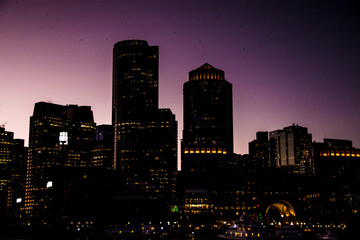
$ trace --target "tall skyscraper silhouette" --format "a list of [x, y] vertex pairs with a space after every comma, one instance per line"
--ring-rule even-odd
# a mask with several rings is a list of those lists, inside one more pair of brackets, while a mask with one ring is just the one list
[[116, 43], [113, 50], [113, 90], [112, 123], [114, 127], [114, 169], [121, 171], [125, 178], [129, 189], [158, 193], [170, 192], [171, 186], [172, 173], [176, 171], [177, 161], [177, 122], [170, 109], [158, 109], [158, 46], [149, 46], [147, 42], [143, 40], [127, 40]]
[[184, 125], [181, 154], [182, 156], [182, 171], [189, 172], [204, 172], [230, 166], [231, 164], [233, 152], [233, 119], [232, 96], [232, 84], [226, 80], [224, 72], [206, 63], [205, 64], [189, 73], [189, 81], [185, 82], [183, 90], [184, 106]]
[[[136, 122], [144, 118], [144, 115], [153, 110], [158, 109], [158, 46], [149, 46], [147, 42], [143, 40], [127, 40], [116, 43], [113, 50], [113, 83], [112, 122], [114, 129], [115, 140], [114, 145], [114, 168], [124, 170], [126, 168], [124, 156], [125, 151], [121, 151], [126, 143], [124, 137], [120, 135], [137, 127]], [[122, 125], [121, 123], [128, 123]]]
[[50, 207], [52, 196], [51, 192], [52, 186], [51, 172], [57, 168], [78, 167], [85, 167], [89, 165], [91, 158], [92, 145], [95, 140], [95, 124], [93, 120], [93, 114], [89, 106], [66, 105], [66, 106], [43, 102], [39, 102], [35, 104], [33, 115], [30, 119], [29, 152], [28, 157], [26, 183], [26, 196], [24, 209], [27, 216], [38, 218], [43, 218], [49, 215]]

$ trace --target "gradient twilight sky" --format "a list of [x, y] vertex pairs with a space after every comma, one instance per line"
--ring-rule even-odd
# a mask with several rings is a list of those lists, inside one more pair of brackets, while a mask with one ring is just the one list
[[360, 18], [358, 5], [351, 1], [284, 0], [280, 1], [261, 0], [183, 1], [157, 0], [99, 0], [75, 1], [22, 0], [12, 1], [0, 0], [0, 124], [6, 123], [6, 130], [15, 132], [15, 138], [24, 138], [28, 144], [29, 120], [36, 101], [48, 101], [59, 104], [91, 105], [96, 124], [111, 124], [112, 72], [112, 51], [114, 43], [122, 40], [133, 39], [147, 40], [149, 44], [159, 46], [160, 62], [159, 97], [160, 107], [172, 109], [179, 123], [179, 138], [182, 138], [182, 90], [184, 82], [188, 80], [188, 72], [199, 67], [206, 62], [224, 71], [226, 77], [233, 85], [234, 133], [235, 153], [248, 153], [248, 142], [253, 140], [257, 131], [272, 131], [295, 123], [308, 128], [313, 135], [313, 140], [322, 141], [324, 137], [352, 140], [355, 147], [360, 147]]

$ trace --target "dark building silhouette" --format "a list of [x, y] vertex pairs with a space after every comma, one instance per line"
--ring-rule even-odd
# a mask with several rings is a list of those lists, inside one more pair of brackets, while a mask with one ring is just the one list
[[113, 126], [111, 125], [98, 125], [100, 126], [96, 126], [96, 138], [92, 152], [91, 166], [102, 167], [106, 168], [107, 169], [113, 169], [114, 160], [113, 155], [113, 149], [114, 135]]
[[270, 149], [270, 161], [272, 165], [279, 167], [283, 167], [288, 168], [292, 172], [296, 174], [312, 174], [313, 168], [310, 155], [311, 153], [311, 149], [312, 135], [308, 133], [308, 129], [294, 124], [294, 125], [286, 127], [281, 130], [273, 131], [269, 133]]
[[114, 158], [115, 156], [114, 168], [125, 171], [126, 167], [125, 151], [126, 142], [125, 138], [122, 134], [138, 127], [138, 122], [144, 119], [144, 114], [158, 109], [158, 46], [149, 46], [147, 42], [142, 40], [128, 40], [115, 43], [113, 51], [113, 91], [112, 114], [112, 124], [114, 128], [115, 141], [114, 142]]
[[360, 179], [360, 149], [354, 148], [352, 145], [352, 141], [348, 140], [332, 139], [327, 139], [325, 138], [323, 143], [319, 142], [314, 142], [312, 145], [312, 157], [314, 165], [315, 173], [318, 176], [335, 177], [333, 178], [339, 177], [346, 178], [352, 180]]
[[258, 166], [259, 167], [269, 167], [270, 165], [269, 152], [269, 145], [268, 132], [266, 131], [264, 132], [257, 132], [256, 135], [256, 139], [249, 143], [249, 155], [253, 157], [254, 161], [254, 165]]
[[206, 63], [205, 64], [189, 73], [189, 81], [185, 82], [183, 90], [184, 106], [184, 126], [181, 150], [182, 162], [182, 171], [189, 172], [204, 172], [230, 166], [232, 161], [233, 147], [233, 120], [232, 97], [232, 85], [225, 78], [223, 71], [215, 68]]
[[177, 122], [170, 109], [158, 109], [158, 46], [149, 46], [147, 42], [142, 40], [129, 40], [119, 42], [114, 45], [113, 58], [113, 112], [112, 121], [114, 128], [114, 169], [121, 171], [126, 181], [129, 191], [144, 193], [144, 192], [170, 196], [172, 191], [174, 174], [177, 169]]
[[24, 209], [24, 213], [29, 217], [33, 217], [43, 219], [50, 214], [50, 210], [53, 182], [49, 174], [57, 168], [86, 167], [89, 165], [91, 158], [91, 152], [95, 138], [95, 124], [93, 120], [93, 114], [89, 106], [66, 105], [66, 106], [43, 102], [37, 102], [35, 106], [33, 114], [30, 118], [29, 152], [27, 166], [26, 189], [26, 196]]
[[18, 215], [20, 207], [23, 205], [24, 200], [25, 188], [26, 163], [27, 151], [25, 146], [24, 148], [24, 140], [20, 139], [14, 139], [14, 135], [13, 132], [5, 131], [5, 128], [0, 127], [0, 214], [9, 213], [14, 215]]

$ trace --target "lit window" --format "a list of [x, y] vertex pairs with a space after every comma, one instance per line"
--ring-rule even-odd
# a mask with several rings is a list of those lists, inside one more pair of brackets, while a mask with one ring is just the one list
[[196, 154], [200, 153], [199, 148], [196, 148], [195, 151], [195, 153], [198, 153]]
[[222, 153], [222, 148], [218, 148], [218, 153]]
[[206, 151], [206, 153], [211, 153], [211, 152], [210, 148], [207, 148]]
[[201, 152], [202, 154], [205, 153], [205, 148], [201, 148]]
[[227, 154], [227, 153], [226, 149], [223, 149], [223, 154]]
[[190, 152], [191, 154], [194, 153], [194, 148], [190, 148]]
[[184, 153], [187, 154], [189, 153], [188, 148], [184, 148]]
[[216, 153], [216, 148], [212, 148], [212, 153]]

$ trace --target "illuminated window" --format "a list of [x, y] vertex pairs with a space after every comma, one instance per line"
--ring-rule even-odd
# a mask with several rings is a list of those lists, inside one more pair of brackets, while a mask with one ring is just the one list
[[205, 153], [205, 148], [201, 148], [201, 152], [202, 154]]
[[227, 154], [227, 153], [226, 149], [223, 149], [223, 154]]
[[189, 153], [188, 148], [184, 148], [184, 153], [187, 154]]
[[218, 153], [222, 153], [222, 148], [218, 148]]
[[59, 137], [60, 146], [61, 145], [68, 145], [68, 133], [66, 132], [60, 132]]
[[196, 148], [195, 151], [195, 153], [198, 153], [196, 154], [200, 153], [199, 148]]
[[211, 153], [211, 152], [210, 148], [207, 148], [206, 151], [206, 153]]
[[216, 148], [212, 148], [212, 153], [216, 153]]
[[190, 148], [190, 152], [191, 154], [194, 153], [194, 148]]

